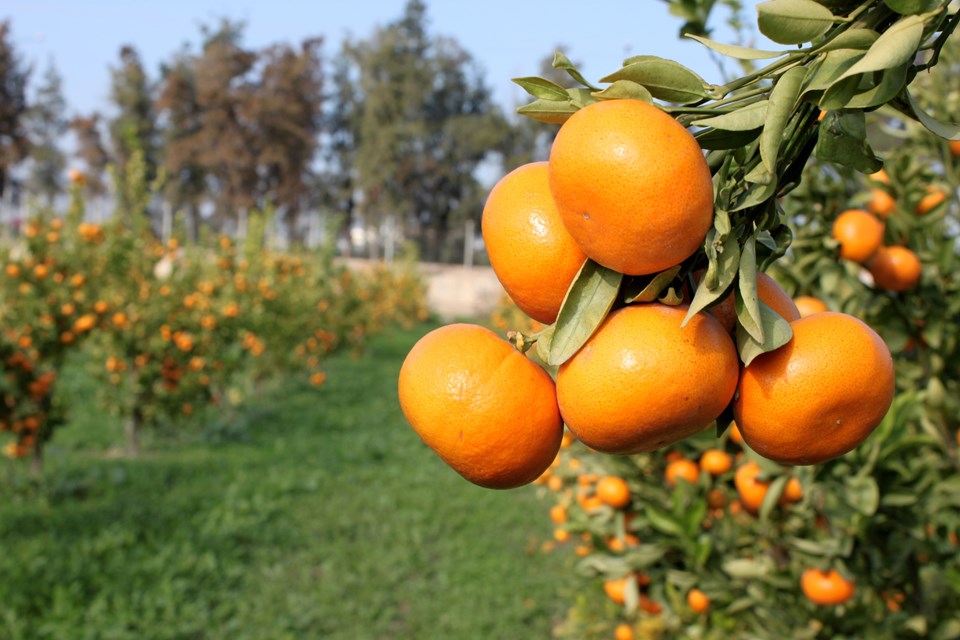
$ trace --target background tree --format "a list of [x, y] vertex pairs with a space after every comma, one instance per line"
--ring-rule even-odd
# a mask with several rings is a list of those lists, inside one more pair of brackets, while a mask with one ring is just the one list
[[100, 127], [102, 117], [95, 112], [87, 116], [76, 115], [69, 121], [68, 126], [76, 138], [76, 146], [74, 154], [83, 164], [85, 177], [85, 188], [90, 195], [96, 197], [105, 195], [107, 191], [104, 175], [110, 159], [103, 142]]
[[31, 161], [29, 178], [27, 184], [30, 193], [42, 197], [47, 207], [52, 207], [57, 196], [62, 192], [66, 158], [60, 147], [60, 139], [67, 132], [66, 103], [62, 93], [62, 78], [51, 61], [43, 76], [43, 82], [36, 90], [32, 105], [28, 111], [27, 119], [30, 141], [29, 157]]
[[137, 52], [132, 46], [126, 45], [120, 49], [120, 66], [111, 70], [112, 81], [111, 100], [117, 111], [116, 117], [110, 121], [109, 128], [118, 184], [117, 195], [117, 205], [121, 211], [130, 211], [131, 203], [125, 201], [127, 190], [121, 186], [128, 172], [127, 165], [138, 151], [142, 154], [148, 181], [156, 175], [157, 145], [157, 126], [150, 83]]
[[8, 186], [10, 169], [25, 158], [29, 149], [27, 132], [25, 126], [25, 118], [28, 108], [26, 88], [30, 71], [22, 62], [13, 47], [9, 20], [0, 23], [0, 201], [2, 201]]
[[426, 7], [420, 0], [409, 0], [402, 17], [350, 49], [350, 55], [359, 72], [360, 109], [356, 153], [357, 185], [362, 194], [361, 213], [368, 226], [377, 227], [389, 214], [398, 216], [402, 226], [419, 241], [423, 254], [432, 261], [450, 255], [447, 234], [453, 219], [480, 218], [480, 199], [474, 170], [498, 142], [503, 130], [502, 121], [490, 101], [478, 68], [470, 55], [451, 39], [430, 37], [426, 30]]
[[245, 105], [246, 117], [255, 126], [259, 192], [262, 202], [279, 207], [281, 216], [293, 233], [298, 230], [299, 213], [309, 202], [312, 164], [318, 150], [323, 82], [323, 68], [320, 54], [322, 39], [314, 38], [302, 41], [299, 51], [286, 45], [275, 45], [260, 53], [263, 64], [257, 86], [248, 94], [249, 102]]

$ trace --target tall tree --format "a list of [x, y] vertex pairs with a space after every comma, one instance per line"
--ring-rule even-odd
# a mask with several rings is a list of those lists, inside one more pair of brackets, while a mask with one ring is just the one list
[[163, 123], [162, 165], [166, 173], [165, 196], [175, 210], [183, 210], [186, 214], [188, 233], [192, 240], [196, 238], [200, 220], [200, 209], [206, 190], [205, 172], [200, 162], [200, 150], [197, 139], [201, 125], [201, 110], [198, 104], [194, 60], [184, 51], [169, 65], [164, 67], [156, 107]]
[[2, 21], [0, 25], [0, 200], [1, 202], [8, 186], [10, 170], [27, 156], [29, 145], [25, 119], [28, 109], [26, 88], [30, 71], [23, 63], [13, 48], [9, 21]]
[[104, 145], [100, 129], [101, 116], [95, 112], [88, 116], [77, 115], [72, 118], [68, 125], [77, 140], [74, 155], [83, 163], [86, 180], [86, 191], [93, 196], [103, 196], [107, 190], [104, 175], [109, 163], [109, 157]]
[[57, 195], [63, 191], [63, 180], [66, 163], [66, 157], [60, 147], [61, 138], [67, 132], [66, 103], [62, 91], [62, 79], [52, 61], [44, 73], [42, 84], [37, 87], [27, 118], [30, 140], [30, 172], [27, 185], [29, 192], [43, 197], [47, 205], [52, 207]]
[[420, 0], [409, 0], [401, 18], [354, 47], [351, 54], [359, 71], [360, 107], [357, 152], [357, 182], [362, 194], [362, 214], [369, 223], [377, 224], [388, 214], [399, 214], [402, 226], [416, 233], [429, 260], [450, 256], [447, 232], [454, 220], [479, 219], [482, 204], [474, 171], [503, 134], [503, 122], [491, 102], [477, 65], [469, 54], [450, 38], [431, 37], [426, 30], [426, 7]]
[[127, 190], [121, 187], [127, 172], [127, 165], [138, 151], [141, 155], [146, 166], [147, 180], [152, 179], [156, 174], [157, 144], [157, 125], [150, 82], [136, 50], [128, 44], [120, 49], [120, 66], [112, 69], [111, 99], [117, 111], [116, 117], [110, 121], [109, 128], [117, 179], [121, 186], [117, 191], [118, 204], [124, 211], [133, 203], [125, 202]]
[[318, 150], [323, 83], [323, 70], [320, 56], [321, 38], [304, 40], [298, 50], [285, 45], [274, 45], [260, 54], [263, 63], [257, 85], [250, 95], [245, 110], [247, 118], [255, 128], [257, 161], [261, 198], [280, 209], [280, 214], [291, 230], [298, 230], [298, 214], [309, 197], [313, 161]]

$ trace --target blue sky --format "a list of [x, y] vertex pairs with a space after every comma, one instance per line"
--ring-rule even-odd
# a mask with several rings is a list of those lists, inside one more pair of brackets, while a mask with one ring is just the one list
[[[129, 1], [125, 0], [7, 0], [0, 4], [0, 19], [11, 19], [15, 47], [40, 73], [52, 59], [64, 78], [64, 90], [72, 113], [106, 109], [109, 86], [109, 66], [116, 64], [119, 48], [126, 43], [135, 45], [152, 77], [157, 77], [159, 66], [185, 43], [197, 44], [200, 24], [215, 24], [222, 16], [247, 22], [245, 45], [256, 48], [276, 42], [297, 42], [308, 36], [324, 35], [326, 55], [333, 55], [344, 36], [367, 37], [376, 25], [389, 22], [400, 15], [407, 0], [302, 0], [238, 1], [206, 0]], [[692, 68], [710, 81], [719, 81], [719, 71], [700, 44], [676, 38], [680, 21], [667, 13], [666, 4], [656, 0], [487, 0], [478, 3], [459, 0], [427, 0], [430, 32], [455, 37], [481, 64], [495, 100], [507, 109], [524, 96], [510, 81], [511, 77], [535, 74], [540, 59], [561, 43], [570, 58], [581, 63], [581, 69], [591, 81], [617, 69], [627, 55], [651, 54], [674, 59]], [[717, 40], [726, 35], [718, 21]], [[755, 12], [748, 8], [751, 21]]]

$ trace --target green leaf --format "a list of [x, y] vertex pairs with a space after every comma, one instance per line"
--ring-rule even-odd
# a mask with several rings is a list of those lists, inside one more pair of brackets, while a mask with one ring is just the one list
[[760, 317], [764, 338], [763, 342], [757, 341], [738, 324], [736, 334], [739, 355], [744, 366], [748, 366], [755, 358], [763, 353], [774, 350], [788, 343], [793, 337], [792, 327], [788, 321], [784, 319], [766, 304], [760, 300]]
[[682, 524], [671, 515], [648, 504], [645, 509], [645, 515], [652, 528], [662, 533], [684, 539], [685, 535]]
[[845, 500], [855, 510], [865, 516], [870, 516], [874, 514], [879, 506], [880, 498], [880, 494], [878, 486], [873, 477], [869, 476], [854, 476], [847, 479], [845, 486]]
[[565, 101], [546, 100], [538, 99], [533, 102], [518, 108], [517, 113], [545, 123], [556, 124], [562, 124], [580, 108], [573, 105], [569, 100]]
[[626, 295], [624, 300], [625, 304], [651, 302], [659, 298], [661, 294], [680, 271], [681, 265], [676, 265], [655, 275], [636, 293]]
[[744, 60], [753, 60], [770, 59], [786, 55], [787, 51], [770, 51], [716, 42], [704, 37], [687, 33], [684, 35], [723, 55], [737, 59]]
[[831, 11], [813, 0], [768, 0], [757, 5], [759, 30], [766, 36], [779, 44], [799, 44], [811, 41], [825, 33], [836, 21]]
[[592, 93], [593, 97], [601, 100], [620, 99], [634, 99], [641, 100], [645, 102], [653, 102], [653, 97], [648, 89], [642, 85], [629, 80], [618, 80], [602, 91]]
[[[730, 212], [734, 212], [762, 204], [775, 195], [777, 186], [771, 175], [766, 183], [756, 183], [756, 186], [749, 188], [741, 197], [741, 199], [731, 206]], [[758, 169], [763, 169], [762, 165], [758, 165]], [[748, 175], [747, 181], [752, 182]]]
[[750, 131], [728, 131], [720, 129], [709, 129], [698, 132], [695, 136], [698, 142], [703, 149], [712, 150], [723, 150], [740, 148], [745, 146], [757, 138], [762, 130], [758, 128]]
[[948, 140], [960, 140], [960, 124], [951, 122], [947, 123], [934, 118], [925, 112], [914, 99], [908, 88], [904, 92], [907, 101], [906, 108], [897, 107], [907, 115], [917, 120], [930, 131], [939, 136]]
[[513, 78], [511, 81], [518, 85], [535, 98], [546, 100], [555, 100], [564, 101], [569, 99], [566, 88], [565, 88], [549, 80], [538, 77], [521, 77], [519, 78]]
[[[682, 325], [683, 327], [696, 314], [720, 299], [724, 295], [736, 276], [740, 257], [740, 252], [738, 242], [732, 234], [727, 236], [720, 248], [714, 248], [714, 240], [716, 236], [716, 229], [711, 229], [708, 233], [706, 241], [707, 252], [709, 259], [707, 270], [696, 291]], [[711, 288], [710, 283], [715, 283]]]
[[828, 53], [821, 59], [820, 63], [810, 70], [804, 84], [804, 93], [815, 91], [822, 91], [828, 88], [843, 76], [846, 71], [860, 60], [866, 54], [861, 51], [850, 49], [839, 49]]
[[783, 74], [779, 79], [770, 94], [766, 120], [760, 139], [760, 153], [764, 165], [770, 173], [775, 173], [778, 154], [785, 129], [799, 97], [806, 71], [804, 67], [794, 67]]
[[876, 31], [864, 28], [852, 28], [840, 34], [834, 38], [817, 50], [820, 53], [843, 49], [866, 50], [876, 41], [879, 35]]
[[588, 82], [571, 61], [561, 51], [556, 51], [552, 63], [554, 68], [566, 71], [574, 80], [593, 91], [599, 91], [600, 88]]
[[918, 16], [910, 16], [901, 19], [878, 37], [861, 60], [846, 71], [842, 77], [849, 77], [855, 75], [893, 68], [912, 61], [922, 40], [924, 27], [924, 20]]
[[723, 571], [733, 578], [755, 579], [764, 577], [771, 572], [774, 568], [772, 559], [766, 556], [762, 556], [756, 559], [749, 559], [737, 558], [725, 560], [722, 564]]
[[739, 263], [738, 286], [736, 293], [736, 308], [738, 319], [738, 325], [742, 326], [757, 342], [762, 343], [764, 339], [764, 334], [761, 320], [757, 279], [756, 238], [752, 236], [747, 238], [743, 245]]
[[781, 475], [774, 479], [770, 484], [762, 502], [758, 515], [761, 520], [765, 522], [769, 519], [770, 514], [776, 506], [789, 479], [787, 475]]
[[731, 131], [750, 131], [763, 127], [766, 119], [769, 101], [763, 100], [731, 112], [693, 122], [693, 126], [704, 127], [711, 127]]
[[573, 356], [593, 334], [606, 317], [615, 302], [623, 276], [622, 274], [587, 259], [568, 291], [560, 309], [546, 362], [550, 365], [559, 366]]
[[882, 168], [882, 161], [875, 156], [867, 141], [866, 132], [865, 115], [861, 110], [828, 112], [820, 124], [817, 144], [813, 153], [818, 159], [843, 165], [865, 173], [871, 173]]
[[892, 10], [902, 15], [920, 14], [931, 10], [940, 4], [942, 0], [884, 0], [884, 3]]
[[700, 76], [677, 62], [654, 56], [637, 56], [626, 61], [623, 68], [601, 79], [601, 82], [615, 82], [619, 80], [627, 80], [640, 84], [647, 88], [653, 97], [678, 104], [687, 104], [697, 102], [708, 96], [706, 83]]
[[909, 64], [905, 64], [898, 67], [885, 70], [882, 74], [881, 81], [872, 88], [858, 93], [847, 101], [845, 107], [853, 109], [862, 109], [884, 105], [894, 98], [905, 87]]
[[537, 355], [543, 362], [547, 361], [549, 354], [554, 331], [554, 326], [550, 325], [543, 329], [538, 336], [536, 344]]

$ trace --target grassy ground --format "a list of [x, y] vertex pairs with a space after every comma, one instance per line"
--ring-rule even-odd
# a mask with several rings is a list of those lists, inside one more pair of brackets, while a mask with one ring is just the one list
[[340, 356], [329, 363], [327, 384], [319, 390], [297, 388], [251, 405], [236, 426], [176, 447], [157, 447], [137, 461], [91, 453], [87, 447], [119, 438], [117, 425], [86, 412], [82, 422], [63, 431], [59, 446], [50, 448], [44, 480], [39, 484], [25, 481], [22, 468], [4, 462], [0, 496], [0, 637], [16, 639], [228, 638], [232, 639], [501, 638], [549, 638], [552, 626], [564, 616], [566, 554], [542, 555], [537, 541], [551, 535], [544, 508], [531, 488], [499, 493], [475, 488], [445, 467], [406, 426], [397, 406], [395, 382], [402, 357], [427, 326], [378, 338], [363, 357]]

